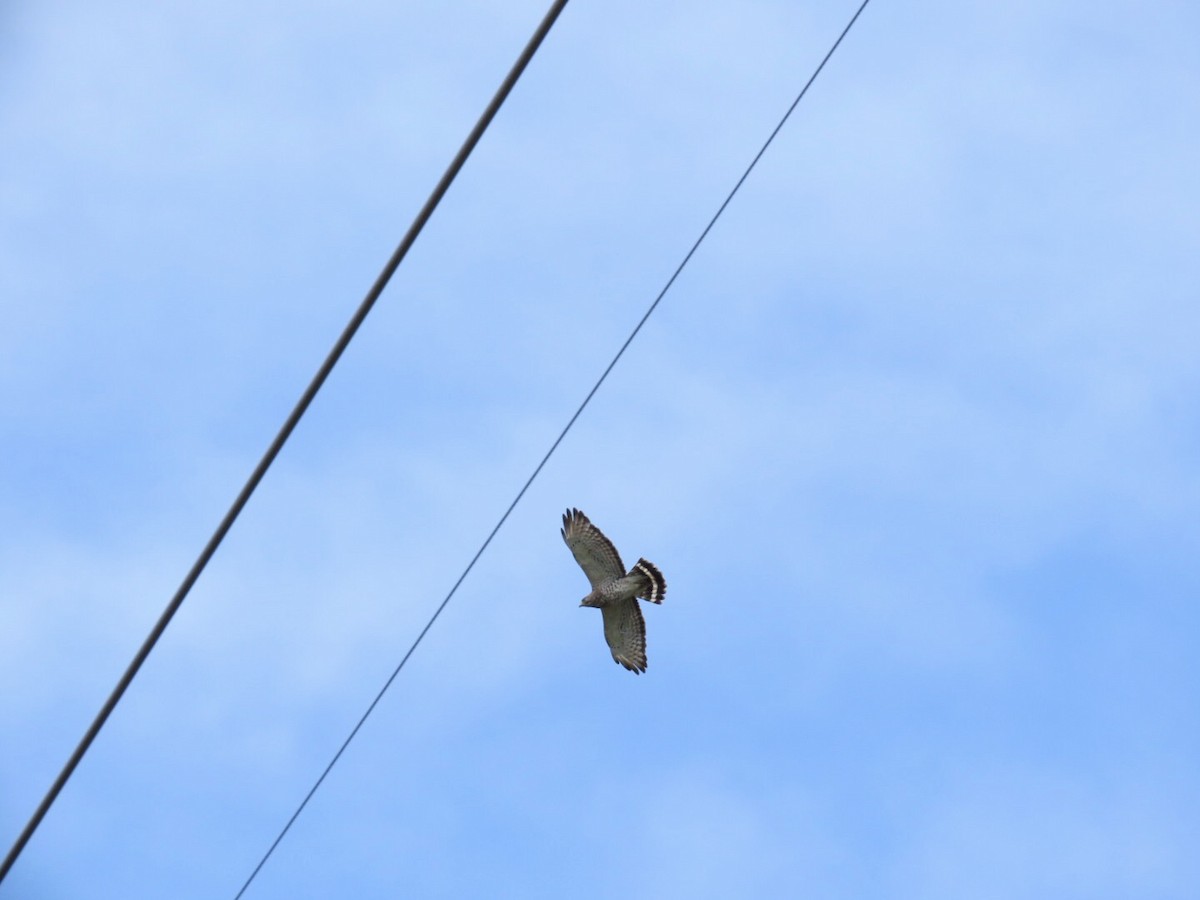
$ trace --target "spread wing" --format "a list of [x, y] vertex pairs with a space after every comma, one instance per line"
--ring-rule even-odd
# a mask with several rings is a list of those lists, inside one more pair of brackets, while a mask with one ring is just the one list
[[563, 517], [562, 536], [594, 589], [601, 583], [611, 578], [619, 578], [626, 573], [617, 550], [604, 534], [580, 511], [572, 508]]
[[603, 620], [605, 637], [615, 662], [638, 674], [646, 670], [647, 660], [645, 649], [645, 629], [644, 620], [637, 600], [633, 598], [602, 607]]

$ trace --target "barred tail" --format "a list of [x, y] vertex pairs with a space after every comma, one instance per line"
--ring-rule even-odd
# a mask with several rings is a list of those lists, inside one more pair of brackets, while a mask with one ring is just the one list
[[665, 579], [660, 570], [653, 564], [641, 557], [630, 571], [628, 576], [640, 576], [644, 583], [640, 585], [637, 596], [654, 603], [661, 603], [665, 596], [667, 587]]

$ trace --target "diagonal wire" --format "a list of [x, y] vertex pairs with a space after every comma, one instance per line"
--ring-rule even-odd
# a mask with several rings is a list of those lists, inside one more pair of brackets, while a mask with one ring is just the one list
[[220, 523], [72, 754], [0, 865], [0, 883], [4, 879], [118, 703], [302, 417], [406, 255], [568, 1], [556, 0], [546, 14], [392, 255]]
[[860, 5], [713, 216], [555, 440], [423, 628], [275, 839], [235, 897], [239, 900], [346, 750], [473, 568], [578, 419], [716, 223], [855, 23], [871, 0], [864, 0]]

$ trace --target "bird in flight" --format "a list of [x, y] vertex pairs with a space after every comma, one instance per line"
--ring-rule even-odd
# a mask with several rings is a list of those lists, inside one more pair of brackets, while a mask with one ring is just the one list
[[638, 597], [659, 604], [666, 595], [666, 581], [656, 565], [642, 558], [627, 572], [614, 545], [580, 510], [572, 508], [564, 514], [561, 532], [564, 540], [589, 580], [592, 590], [581, 602], [580, 606], [597, 607], [602, 611], [605, 638], [615, 661], [636, 674], [644, 672], [647, 667], [644, 620], [638, 602]]

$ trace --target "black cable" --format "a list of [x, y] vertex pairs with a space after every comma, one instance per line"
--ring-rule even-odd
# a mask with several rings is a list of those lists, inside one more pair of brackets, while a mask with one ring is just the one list
[[239, 900], [350, 744], [474, 566], [585, 409], [653, 312], [718, 220], [868, 4], [870, 0], [863, 1], [799, 93], [678, 266], [577, 409], [433, 614], [285, 825], [236, 895], [235, 900]]
[[529, 41], [376, 280], [222, 520], [47, 793], [0, 865], [0, 884], [6, 876], [174, 616], [195, 583], [383, 291], [568, 1], [555, 0]]

